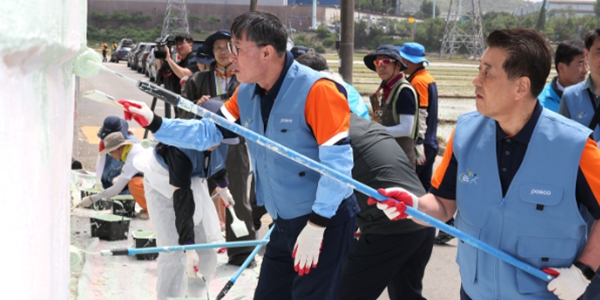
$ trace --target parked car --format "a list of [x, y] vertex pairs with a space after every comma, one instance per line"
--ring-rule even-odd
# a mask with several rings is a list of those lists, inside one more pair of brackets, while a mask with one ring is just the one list
[[134, 44], [132, 40], [128, 38], [124, 38], [119, 42], [118, 46], [128, 47], [132, 47]]
[[125, 59], [127, 62], [127, 67], [131, 67], [131, 58], [133, 53], [136, 49], [137, 48], [137, 44], [133, 44], [131, 47], [131, 49], [127, 55], [126, 55]]
[[155, 81], [157, 71], [156, 70], [156, 59], [154, 53], [157, 47], [153, 47], [155, 48], [152, 48], [146, 60], [146, 69], [147, 77], [148, 75], [150, 81]]
[[132, 65], [131, 67], [132, 69], [137, 71], [138, 70], [140, 57], [144, 50], [145, 50], [146, 46], [149, 43], [145, 43], [141, 42], [142, 43], [139, 43], [136, 51], [134, 52], [132, 61]]
[[197, 50], [200, 49], [204, 43], [204, 41], [194, 41], [192, 51], [193, 52], [199, 51]]
[[147, 44], [144, 48], [144, 49], [139, 56], [138, 61], [138, 67], [137, 69], [138, 73], [145, 73], [146, 61], [147, 58], [151, 49], [152, 49], [157, 45], [154, 43], [147, 43]]
[[121, 60], [126, 60], [127, 55], [128, 55], [131, 50], [131, 47], [125, 46], [118, 46], [115, 51], [112, 52], [110, 62], [120, 63], [118, 62]]

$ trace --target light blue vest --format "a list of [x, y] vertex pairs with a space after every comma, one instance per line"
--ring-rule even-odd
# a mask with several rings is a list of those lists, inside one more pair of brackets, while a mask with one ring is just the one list
[[[571, 119], [587, 127], [590, 124], [595, 112], [589, 96], [588, 89], [584, 89], [584, 86], [587, 80], [577, 84], [566, 88], [563, 94], [563, 100], [567, 106]], [[596, 141], [600, 141], [600, 125], [597, 125], [594, 129], [593, 136]]]
[[[580, 254], [586, 242], [586, 225], [580, 214], [575, 197], [575, 190], [580, 158], [590, 130], [547, 110], [543, 110], [534, 130], [524, 159], [503, 199], [497, 161], [495, 121], [474, 112], [459, 117], [453, 143], [454, 153], [458, 163], [456, 200], [458, 209], [455, 224], [457, 228], [537, 268], [552, 267], [569, 267]], [[491, 299], [557, 299], [546, 287], [547, 283], [467, 244], [459, 242], [457, 257], [463, 288], [472, 299], [484, 300]]]
[[557, 94], [552, 85], [552, 82], [549, 82], [544, 88], [542, 92], [538, 95], [538, 99], [540, 103], [543, 107], [548, 109], [554, 112], [558, 112], [559, 107], [561, 99], [561, 97]]
[[[195, 150], [179, 148], [190, 160], [192, 164], [193, 168], [191, 177], [209, 178], [217, 172], [224, 168], [225, 168], [225, 161], [227, 156], [228, 150], [228, 145], [221, 144], [215, 149], [209, 152], [211, 153], [209, 165], [208, 172], [206, 172], [204, 167], [205, 163], [205, 156], [203, 151], [199, 151]], [[164, 160], [162, 156], [158, 155], [154, 150], [154, 155], [157, 160], [161, 166], [168, 170], [168, 166]]]
[[[255, 84], [240, 84], [238, 91], [238, 103], [241, 124], [249, 129], [305, 156], [319, 162], [319, 146], [305, 119], [305, 108], [306, 98], [312, 86], [318, 79], [323, 78], [322, 74], [299, 64], [295, 60], [290, 67], [281, 87], [268, 119], [267, 127], [265, 132], [261, 111], [261, 101], [259, 96], [255, 94]], [[280, 217], [288, 219], [310, 214], [314, 203], [320, 174], [251, 141], [248, 146], [252, 160], [254, 173], [256, 177], [256, 192], [259, 205], [264, 204], [270, 215], [274, 218]]]

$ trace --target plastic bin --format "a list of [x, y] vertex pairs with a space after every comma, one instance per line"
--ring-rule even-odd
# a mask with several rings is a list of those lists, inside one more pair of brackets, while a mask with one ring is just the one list
[[128, 238], [129, 227], [131, 219], [126, 217], [109, 214], [107, 215], [98, 215], [90, 217], [91, 233], [91, 237], [97, 237], [101, 239], [109, 241], [124, 240]]
[[[156, 236], [154, 232], [148, 231], [139, 230], [132, 232], [132, 236], [134, 241], [134, 248], [143, 248], [156, 247]], [[135, 255], [138, 260], [153, 260], [158, 257], [159, 253], [149, 253], [147, 254], [137, 254]]]
[[117, 215], [129, 217], [134, 217], [135, 213], [135, 202], [133, 196], [129, 195], [119, 195], [111, 198], [112, 204], [112, 211], [114, 215]]

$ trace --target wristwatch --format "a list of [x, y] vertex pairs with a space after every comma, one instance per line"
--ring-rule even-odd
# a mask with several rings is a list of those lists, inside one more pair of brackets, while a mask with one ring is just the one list
[[580, 262], [581, 261], [576, 261], [573, 265], [579, 269], [580, 269], [584, 277], [591, 281], [594, 277], [596, 274], [596, 272], [589, 266], [585, 264]]

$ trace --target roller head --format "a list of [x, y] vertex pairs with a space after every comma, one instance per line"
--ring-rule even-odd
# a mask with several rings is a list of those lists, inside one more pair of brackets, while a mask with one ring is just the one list
[[102, 59], [100, 55], [97, 52], [90, 48], [86, 48], [86, 49], [82, 51], [74, 61], [73, 69], [73, 73], [78, 76], [84, 78], [88, 78], [93, 76], [97, 74], [102, 67], [101, 63]]

